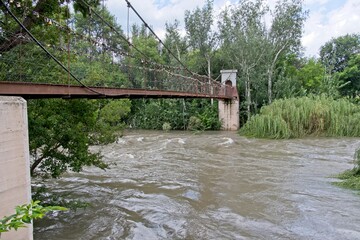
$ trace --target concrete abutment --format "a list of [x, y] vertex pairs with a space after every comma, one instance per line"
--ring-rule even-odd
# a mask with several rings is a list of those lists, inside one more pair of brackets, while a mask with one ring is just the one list
[[[31, 199], [31, 186], [29, 166], [30, 165], [29, 152], [28, 129], [27, 108], [27, 104], [25, 100], [19, 97], [8, 97], [0, 96], [0, 218], [14, 214], [16, 206], [30, 203]], [[27, 225], [27, 228], [22, 228], [1, 234], [1, 240], [33, 240], [32, 229], [32, 225]]]

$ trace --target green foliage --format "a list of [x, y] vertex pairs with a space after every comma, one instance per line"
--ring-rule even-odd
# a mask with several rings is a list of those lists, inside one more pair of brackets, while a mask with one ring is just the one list
[[163, 122], [162, 129], [165, 131], [170, 131], [172, 128], [170, 123], [166, 122], [164, 124]]
[[131, 109], [131, 104], [130, 100], [126, 99], [127, 100], [109, 100], [95, 101], [98, 105], [97, 115], [97, 119], [96, 123], [95, 128], [91, 134], [92, 136], [91, 140], [91, 144], [105, 144], [110, 143], [115, 141], [118, 135], [122, 135], [122, 131], [126, 126], [125, 121]]
[[132, 115], [130, 118], [130, 124], [132, 128], [149, 129], [155, 129], [159, 130], [163, 129], [163, 124], [168, 122], [173, 130], [187, 130], [191, 117], [196, 117], [201, 123], [201, 128], [199, 125], [199, 129], [206, 130], [216, 130], [220, 129], [221, 124], [219, 121], [217, 111], [217, 105], [212, 106], [208, 100], [195, 100], [173, 99], [163, 99], [159, 100], [141, 100], [133, 101]]
[[355, 165], [353, 169], [345, 171], [337, 176], [340, 179], [344, 181], [338, 182], [333, 183], [338, 186], [354, 190], [356, 190], [360, 191], [360, 148], [359, 148], [355, 151], [354, 158], [354, 163]]
[[198, 61], [196, 65], [198, 70], [205, 67], [208, 77], [211, 73], [211, 63], [214, 53], [213, 49], [214, 49], [218, 41], [217, 32], [213, 31], [212, 27], [214, 22], [213, 11], [213, 0], [207, 0], [205, 4], [201, 9], [198, 6], [193, 12], [185, 11], [185, 17], [184, 21], [189, 45], [192, 49], [191, 50], [199, 54], [201, 61]]
[[258, 115], [254, 116], [240, 129], [240, 133], [247, 136], [266, 138], [275, 138], [275, 139], [304, 137], [308, 135], [325, 136], [337, 136], [360, 137], [360, 125], [358, 123], [360, 119], [360, 107], [345, 99], [333, 100], [332, 98], [323, 96], [315, 96], [311, 97], [307, 97], [275, 100], [271, 105], [263, 107]]
[[[291, 0], [277, 1], [270, 28], [268, 27], [264, 20], [270, 15], [270, 7], [263, 1], [257, 0], [255, 1], [239, 1], [239, 3], [229, 7], [222, 12], [222, 18], [219, 22], [220, 36], [222, 41], [223, 61], [229, 63], [232, 68], [238, 69], [239, 82], [238, 86], [239, 92], [244, 101], [248, 118], [262, 106], [266, 103], [271, 103], [273, 96], [279, 95], [283, 95], [287, 96], [301, 92], [301, 89], [294, 89], [291, 83], [297, 81], [293, 76], [289, 76], [278, 69], [284, 65], [280, 63], [289, 55], [298, 55], [299, 51], [303, 25], [306, 18], [307, 14], [303, 9], [302, 1], [298, 0]], [[281, 78], [281, 83], [275, 84]], [[273, 93], [274, 85], [277, 91]], [[287, 87], [286, 89], [282, 88], [283, 85]]]
[[341, 187], [354, 190], [360, 191], [360, 176], [356, 176], [352, 175], [352, 173], [350, 169], [348, 173], [342, 173], [344, 174], [339, 176], [339, 178], [343, 180], [343, 181], [333, 183], [333, 184], [338, 186]]
[[[88, 148], [92, 144], [104, 144], [115, 140], [119, 132], [125, 127], [123, 120], [130, 111], [131, 105], [129, 100], [113, 101], [101, 100], [97, 101], [85, 100], [74, 100], [48, 99], [46, 100], [29, 100], [28, 104], [30, 153], [32, 158], [31, 175], [37, 173], [42, 176], [59, 177], [63, 173], [69, 170], [79, 172], [85, 166], [93, 165], [103, 169], [108, 166], [102, 161], [100, 153], [91, 153]], [[75, 15], [70, 14], [69, 7], [64, 1], [27, 1], [21, 1], [21, 7], [12, 6], [18, 3], [9, 2], [10, 6], [23, 23], [35, 36], [59, 61], [68, 63], [73, 74], [85, 84], [93, 86], [102, 86], [125, 87], [130, 85], [127, 76], [119, 70], [119, 66], [115, 62], [119, 60], [119, 55], [104, 52], [104, 45], [110, 48], [125, 49], [124, 41], [119, 39], [116, 33], [97, 18], [83, 18], [88, 13], [89, 9], [81, 0], [67, 1], [75, 4], [75, 11], [80, 11], [83, 15], [79, 14]], [[73, 79], [67, 74], [41, 49], [34, 42], [22, 41], [14, 41], [13, 37], [18, 37], [16, 34], [12, 36], [6, 36], [9, 32], [13, 33], [18, 31], [19, 27], [4, 12], [0, 10], [0, 20], [5, 20], [0, 29], [10, 31], [0, 31], [0, 45], [5, 44], [9, 41], [15, 43], [7, 48], [1, 48], [0, 76], [2, 80], [64, 84], [74, 84]], [[76, 38], [59, 25], [66, 26], [70, 18], [73, 18], [73, 29], [78, 35], [85, 36], [103, 42], [103, 46], [97, 46], [86, 38]], [[111, 23], [117, 31], [121, 33], [121, 27], [115, 23], [115, 18], [105, 9], [96, 8], [96, 11], [101, 12], [105, 20]], [[97, 7], [99, 0], [89, 1], [91, 6]], [[63, 51], [69, 47], [78, 54]], [[57, 22], [55, 25], [47, 21], [48, 17]]]
[[358, 96], [360, 93], [360, 54], [356, 54], [351, 57], [347, 65], [342, 72], [335, 73], [335, 77], [338, 82], [343, 83], [344, 83], [344, 85], [340, 90], [343, 96], [347, 96], [354, 97]]
[[325, 66], [328, 72], [333, 73], [337, 72], [341, 72], [345, 69], [348, 64], [348, 62], [353, 55], [360, 53], [360, 34], [346, 34], [346, 35], [335, 38], [332, 39], [323, 45], [320, 49], [320, 59]]
[[[64, 73], [55, 62], [50, 60], [46, 54], [34, 43], [28, 43], [28, 44], [16, 46], [10, 51], [3, 53], [1, 57], [0, 72], [0, 76], [2, 81], [22, 81], [40, 83], [56, 83], [60, 84], [65, 82], [67, 80], [67, 76], [64, 77]], [[59, 51], [54, 50], [53, 52], [61, 59], [65, 56]]]
[[20, 228], [27, 226], [24, 224], [29, 224], [35, 219], [39, 219], [44, 217], [46, 213], [50, 212], [51, 211], [65, 211], [68, 209], [67, 208], [56, 206], [50, 206], [44, 207], [40, 205], [39, 206], [40, 201], [31, 201], [31, 203], [22, 205], [15, 208], [16, 212], [15, 214], [8, 216], [3, 217], [5, 218], [0, 219], [0, 236], [2, 232], [7, 232], [13, 229], [16, 230]]
[[[160, 53], [161, 53], [159, 43], [151, 33], [147, 29], [144, 25], [140, 26], [136, 25], [133, 25], [132, 30], [132, 44], [137, 48], [130, 48], [129, 53], [132, 57], [125, 58], [126, 70], [130, 88], [146, 88], [151, 89], [162, 88], [165, 83], [165, 74], [161, 74], [156, 71], [147, 70], [152, 69], [157, 67], [150, 63], [154, 63], [163, 64], [164, 60]], [[139, 50], [140, 52], [136, 51]]]
[[[60, 31], [54, 29], [51, 31], [45, 27], [53, 25], [47, 21], [48, 18], [52, 19], [56, 19], [56, 21], [62, 23], [70, 18], [70, 7], [67, 3], [73, 3], [74, 11], [83, 13], [83, 16], [87, 16], [90, 10], [82, 0], [70, 0], [66, 1], [62, 0], [59, 1], [55, 0], [41, 0], [37, 1], [25, 0], [20, 1], [8, 1], [10, 10], [20, 19], [25, 27], [33, 33], [36, 32], [42, 32], [39, 39], [42, 43], [46, 37], [48, 43], [59, 42]], [[9, 15], [5, 13], [4, 9], [1, 7], [0, 15], [0, 19], [2, 31], [0, 31], [0, 46], [7, 46], [1, 48], [0, 52], [3, 53], [8, 51], [20, 45], [24, 44], [24, 41], [19, 41], [18, 39], [20, 35], [21, 29], [19, 25], [13, 21], [9, 21], [10, 19]], [[91, 6], [95, 7], [99, 5], [99, 0], [88, 1]], [[12, 33], [17, 32], [17, 35]], [[39, 15], [34, 14], [35, 12]]]
[[[272, 139], [291, 138], [291, 132], [285, 120], [280, 117], [276, 116], [261, 115], [256, 115], [251, 118], [240, 131], [240, 133], [249, 136], [261, 138], [274, 138]], [[250, 133], [250, 128], [252, 128]]]
[[211, 106], [207, 106], [203, 111], [189, 118], [187, 129], [190, 130], [202, 130], [200, 131], [209, 130], [219, 130], [221, 126], [221, 122], [219, 120], [216, 107]]
[[325, 74], [325, 70], [322, 64], [318, 62], [314, 59], [309, 59], [307, 62], [297, 73], [299, 79], [302, 83], [306, 90], [309, 92], [317, 93], [320, 85]]
[[189, 120], [188, 126], [188, 130], [202, 130], [203, 128], [203, 126], [201, 121], [198, 117], [194, 116], [191, 116]]
[[275, 99], [285, 98], [289, 98], [305, 96], [307, 91], [303, 85], [303, 83], [298, 76], [302, 76], [298, 73], [301, 69], [302, 63], [302, 59], [300, 59], [294, 54], [289, 54], [279, 60], [277, 67], [278, 71], [277, 76], [277, 80], [274, 85], [274, 95]]
[[216, 37], [215, 33], [213, 32], [211, 28], [214, 20], [213, 15], [213, 0], [207, 0], [205, 4], [201, 10], [198, 6], [193, 12], [187, 11], [185, 13], [185, 26], [187, 33], [189, 37], [189, 42], [192, 47], [199, 50], [203, 56], [210, 52], [215, 43]]
[[204, 109], [198, 113], [197, 117], [200, 119], [202, 128], [201, 130], [219, 130], [221, 126], [221, 122], [219, 120], [218, 113], [218, 109], [216, 105], [214, 106], [209, 106]]
[[88, 166], [93, 165], [103, 169], [108, 165], [101, 161], [101, 157], [99, 153], [91, 153], [89, 150], [89, 144], [95, 144], [108, 143], [115, 140], [116, 132], [123, 127], [121, 120], [130, 110], [130, 103], [128, 100], [124, 101], [115, 101], [111, 102], [101, 101], [48, 99], [46, 100], [32, 100], [28, 102], [29, 128], [30, 152], [33, 160], [30, 173], [34, 174], [37, 167], [43, 176], [59, 177], [60, 175], [68, 170], [79, 172], [83, 166]]
[[[186, 56], [187, 50], [187, 45], [186, 40], [182, 37], [181, 36], [179, 27], [180, 23], [178, 20], [175, 20], [174, 23], [165, 23], [166, 31], [164, 43], [178, 59], [183, 61], [183, 57]], [[178, 62], [172, 57], [168, 51], [164, 51], [162, 55], [163, 59], [166, 64], [174, 66], [178, 66]]]
[[336, 77], [326, 72], [325, 66], [319, 61], [315, 59], [311, 58], [309, 59], [302, 59], [299, 67], [292, 73], [292, 77], [296, 79], [300, 83], [303, 90], [307, 95], [311, 94], [332, 96], [330, 97], [336, 98], [340, 97], [340, 90], [346, 85], [343, 81], [339, 81]]
[[133, 106], [131, 119], [130, 123], [132, 128], [149, 129], [157, 129], [161, 131], [163, 123], [169, 123], [174, 130], [183, 129], [186, 124], [187, 113], [186, 112], [186, 103], [181, 99], [161, 99], [157, 100], [153, 99], [154, 100], [137, 100], [133, 101]]

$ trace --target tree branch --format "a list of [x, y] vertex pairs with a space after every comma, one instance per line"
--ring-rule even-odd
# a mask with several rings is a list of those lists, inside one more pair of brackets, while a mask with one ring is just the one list
[[52, 151], [58, 148], [62, 144], [58, 143], [57, 144], [48, 150], [43, 153], [41, 157], [35, 160], [30, 169], [30, 173], [32, 177], [34, 174], [35, 169], [36, 169], [43, 160], [47, 157], [46, 154], [47, 153]]

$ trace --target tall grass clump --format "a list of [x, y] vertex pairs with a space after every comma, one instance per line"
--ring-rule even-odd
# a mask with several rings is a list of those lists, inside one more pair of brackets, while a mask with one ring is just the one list
[[240, 134], [252, 137], [281, 139], [296, 138], [310, 135], [317, 136], [330, 136], [335, 137], [339, 136], [360, 137], [360, 107], [352, 103], [346, 99], [335, 100], [325, 96], [310, 96], [306, 97], [285, 99], [280, 99], [275, 101], [271, 104], [262, 108], [259, 114], [252, 117], [240, 130]]

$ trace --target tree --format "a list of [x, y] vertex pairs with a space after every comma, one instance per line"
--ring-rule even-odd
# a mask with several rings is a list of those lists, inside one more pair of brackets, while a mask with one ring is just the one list
[[[211, 61], [213, 54], [213, 50], [217, 43], [217, 36], [216, 32], [212, 30], [213, 20], [213, 0], [207, 0], [205, 4], [201, 10], [198, 6], [193, 12], [185, 11], [185, 27], [190, 46], [191, 46], [193, 51], [199, 51], [199, 55], [205, 59], [207, 63], [207, 73], [209, 80], [209, 84], [211, 80]], [[202, 64], [200, 62], [200, 67]]]
[[111, 127], [117, 127], [123, 117], [124, 118], [130, 110], [130, 102], [128, 101], [118, 103], [114, 102], [103, 104], [97, 101], [81, 100], [70, 100], [48, 99], [46, 100], [32, 100], [28, 102], [30, 155], [32, 156], [33, 161], [31, 165], [31, 174], [35, 175], [36, 169], [40, 169], [39, 174], [45, 176], [58, 177], [63, 173], [69, 170], [77, 172], [81, 171], [83, 167], [93, 165], [103, 169], [107, 168], [107, 164], [102, 161], [99, 153], [91, 153], [88, 147], [92, 144], [108, 143], [114, 140], [116, 136], [115, 130], [120, 130], [116, 128], [111, 129]]
[[260, 82], [265, 77], [260, 74], [264, 72], [262, 68], [264, 59], [264, 46], [266, 42], [265, 34], [265, 26], [262, 19], [267, 12], [268, 11], [261, 0], [258, 0], [254, 2], [248, 1], [244, 1], [233, 7], [225, 10], [222, 14], [223, 17], [221, 22], [219, 22], [220, 35], [222, 40], [222, 48], [224, 61], [229, 61], [231, 66], [239, 70], [239, 79], [243, 79], [244, 83], [247, 114], [248, 120], [251, 115], [251, 107], [253, 104], [252, 92], [255, 82], [255, 76], [257, 76], [257, 81]]
[[[165, 36], [164, 45], [168, 47], [173, 54], [181, 61], [182, 61], [183, 57], [187, 52], [187, 46], [186, 39], [182, 37], [179, 30], [179, 26], [180, 22], [177, 20], [175, 20], [174, 23], [166, 23], [165, 25], [166, 31]], [[165, 63], [169, 65], [175, 66], [179, 66], [179, 62], [174, 59], [170, 54], [168, 51], [166, 51], [162, 53], [162, 55]]]
[[161, 89], [166, 82], [165, 78], [160, 71], [156, 71], [159, 69], [159, 65], [163, 63], [163, 59], [160, 53], [161, 51], [159, 43], [151, 33], [150, 33], [145, 25], [137, 26], [139, 25], [133, 25], [132, 28], [132, 40], [131, 38], [132, 46], [129, 50], [129, 54], [126, 58], [124, 62], [126, 72], [130, 83], [132, 88], [142, 88]]
[[[187, 46], [186, 41], [185, 39], [181, 37], [179, 30], [179, 21], [175, 19], [174, 23], [166, 23], [165, 28], [166, 26], [166, 31], [164, 43], [175, 55], [181, 62], [183, 55], [187, 54]], [[178, 62], [173, 59], [168, 52], [164, 52], [163, 55], [164, 60], [166, 64], [177, 66]]]
[[273, 90], [275, 99], [284, 98], [289, 98], [296, 97], [305, 96], [307, 92], [304, 87], [303, 83], [299, 78], [299, 69], [303, 68], [304, 63], [304, 59], [300, 59], [296, 54], [287, 54], [279, 59], [278, 63], [276, 67], [276, 71], [275, 76], [278, 78], [274, 84], [274, 88]]
[[320, 49], [320, 57], [321, 61], [325, 66], [328, 73], [332, 73], [341, 72], [345, 69], [351, 57], [355, 54], [360, 53], [360, 34], [346, 34], [346, 35], [335, 38], [332, 39], [323, 45]]
[[[81, 36], [86, 36], [95, 42], [88, 42], [88, 48], [84, 53], [91, 55], [95, 55], [94, 58], [99, 57], [105, 55], [110, 55], [110, 52], [113, 53], [110, 57], [110, 59], [115, 58], [121, 58], [121, 52], [128, 51], [129, 47], [125, 40], [118, 36], [119, 33], [123, 35], [123, 31], [120, 25], [116, 21], [114, 16], [104, 7], [95, 7], [94, 11], [98, 12], [104, 20], [112, 26], [111, 28], [101, 19], [96, 16], [92, 15], [86, 18], [81, 14], [77, 14], [74, 16], [76, 32]], [[83, 42], [88, 40], [86, 39], [76, 39], [76, 41], [82, 40]], [[75, 48], [78, 43], [74, 43]]]
[[276, 68], [278, 61], [282, 56], [290, 53], [295, 54], [299, 53], [301, 47], [301, 43], [302, 31], [304, 23], [307, 17], [307, 12], [303, 10], [302, 0], [278, 0], [275, 7], [274, 16], [269, 34], [268, 33], [269, 42], [270, 46], [266, 48], [268, 51], [268, 62], [267, 66], [268, 86], [268, 103], [271, 103], [273, 98], [272, 88], [274, 79], [273, 78]]
[[356, 54], [351, 57], [343, 71], [335, 74], [336, 79], [341, 83], [345, 85], [340, 89], [340, 90], [343, 96], [359, 97], [360, 91], [360, 54]]
[[[17, 1], [9, 1], [7, 5], [20, 19], [22, 23], [27, 29], [31, 30], [36, 27], [44, 24], [48, 24], [48, 18], [51, 18], [59, 17], [63, 19], [68, 19], [70, 16], [70, 10], [66, 2], [73, 2], [73, 7], [76, 12], [80, 12], [86, 17], [89, 13], [89, 6], [81, 0], [40, 0], [36, 1], [28, 0], [22, 0], [21, 2]], [[1, 37], [0, 44], [0, 53], [8, 51], [21, 44], [27, 43], [28, 39], [20, 26], [16, 23], [7, 21], [10, 17], [4, 6], [3, 0], [0, 3], [0, 18], [2, 31], [0, 33]], [[91, 0], [86, 2], [88, 2], [90, 6], [99, 6], [99, 0]], [[41, 17], [39, 16], [46, 16], [47, 18]]]
[[86, 84], [92, 86], [128, 87], [130, 85], [122, 64], [125, 58], [124, 55], [129, 49], [128, 44], [121, 38], [118, 35], [123, 33], [121, 26], [116, 23], [115, 17], [111, 15], [107, 9], [98, 7], [94, 9], [101, 15], [104, 20], [112, 26], [111, 28], [105, 24], [103, 20], [95, 16], [91, 16], [84, 18], [82, 14], [76, 14], [74, 17], [74, 27], [77, 35], [72, 35], [70, 41], [71, 49], [75, 52], [77, 56], [71, 64], [71, 71], [81, 80]]
[[319, 94], [320, 89], [319, 89], [322, 83], [326, 73], [325, 72], [324, 66], [319, 62], [318, 62], [314, 59], [310, 59], [297, 71], [297, 76], [299, 80], [307, 91], [309, 93]]
[[256, 111], [258, 107], [266, 103], [271, 103], [273, 96], [273, 86], [277, 79], [281, 78], [282, 82], [286, 81], [278, 68], [283, 66], [281, 62], [289, 55], [293, 54], [298, 55], [301, 48], [300, 42], [302, 33], [303, 24], [307, 14], [303, 9], [301, 0], [279, 0], [276, 4], [270, 29], [264, 20], [270, 12], [269, 7], [261, 0], [254, 1], [242, 1], [222, 12], [222, 21], [219, 22], [219, 27], [221, 34], [222, 46], [224, 61], [230, 61], [233, 67], [239, 69], [239, 78], [244, 80], [247, 117], [249, 118], [252, 111]]

